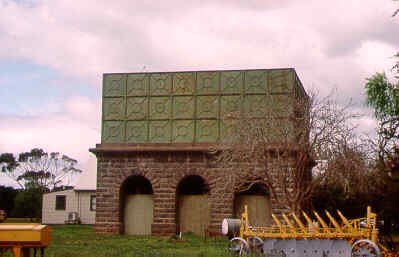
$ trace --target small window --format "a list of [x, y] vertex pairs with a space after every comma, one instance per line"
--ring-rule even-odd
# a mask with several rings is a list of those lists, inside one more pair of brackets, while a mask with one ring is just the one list
[[64, 195], [57, 195], [56, 198], [55, 209], [58, 210], [65, 210], [66, 208], [66, 196]]
[[96, 197], [95, 195], [91, 195], [90, 200], [90, 209], [91, 211], [95, 211], [96, 209]]

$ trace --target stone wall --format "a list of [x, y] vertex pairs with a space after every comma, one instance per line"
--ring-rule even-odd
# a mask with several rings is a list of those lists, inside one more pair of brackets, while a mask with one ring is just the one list
[[[169, 235], [177, 233], [176, 214], [176, 190], [180, 181], [190, 175], [197, 175], [203, 178], [205, 182], [209, 187], [209, 197], [211, 213], [209, 229], [215, 231], [219, 231], [221, 222], [225, 217], [232, 217], [234, 205], [234, 182], [231, 173], [233, 169], [230, 164], [223, 166], [212, 161], [212, 156], [203, 152], [170, 151], [166, 152], [143, 152], [97, 153], [98, 163], [97, 186], [97, 200], [95, 232], [105, 234], [116, 234], [123, 233], [123, 218], [121, 212], [120, 188], [123, 182], [130, 176], [143, 176], [152, 184], [154, 204], [154, 221], [152, 228], [152, 235]], [[280, 212], [282, 208], [272, 197], [271, 202], [273, 212]]]

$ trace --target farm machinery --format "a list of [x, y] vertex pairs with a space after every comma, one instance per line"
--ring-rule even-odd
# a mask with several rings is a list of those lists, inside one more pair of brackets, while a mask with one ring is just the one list
[[324, 219], [317, 212], [313, 212], [313, 218], [305, 212], [300, 216], [293, 213], [289, 215], [283, 214], [279, 218], [272, 213], [273, 225], [265, 227], [259, 227], [251, 226], [248, 217], [248, 209], [246, 205], [244, 211], [240, 219], [224, 219], [222, 223], [222, 233], [231, 237], [229, 250], [233, 255], [240, 256], [244, 256], [256, 252], [261, 253], [268, 257], [381, 257], [398, 257], [399, 254], [392, 251], [381, 244], [378, 239], [378, 231], [376, 226], [377, 220], [377, 215], [371, 211], [371, 207], [367, 207], [367, 214], [365, 218], [351, 219], [347, 219], [340, 211], [336, 211], [339, 219], [335, 218], [326, 210]]

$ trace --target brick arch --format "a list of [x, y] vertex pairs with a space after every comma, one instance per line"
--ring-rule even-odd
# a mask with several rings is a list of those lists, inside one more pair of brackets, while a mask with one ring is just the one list
[[191, 174], [182, 177], [176, 188], [176, 201], [175, 216], [177, 228], [177, 232], [192, 232], [199, 235], [204, 235], [205, 231], [209, 226], [211, 220], [210, 209], [210, 198], [209, 194], [210, 190], [209, 185], [202, 175]]
[[242, 212], [244, 211], [244, 206], [248, 206], [249, 220], [252, 225], [259, 226], [263, 226], [267, 225], [271, 223], [272, 206], [270, 196], [270, 192], [268, 186], [262, 182], [258, 182], [251, 185], [247, 190], [239, 192], [234, 193], [234, 208], [233, 212], [235, 217], [240, 217]]
[[[144, 193], [154, 194], [153, 193], [153, 186], [150, 180], [144, 176], [142, 175], [132, 175], [130, 176], [129, 176], [121, 183], [119, 188], [120, 192], [118, 193], [122, 194], [122, 190], [128, 190], [126, 189], [122, 188], [126, 186], [126, 183], [129, 183], [129, 180], [134, 180], [134, 178], [137, 178], [138, 182], [141, 180], [142, 183], [138, 183], [137, 186], [142, 186], [147, 187], [139, 190], [143, 190], [145, 191]], [[147, 183], [148, 181], [148, 184], [143, 184], [146, 183]], [[151, 188], [146, 188], [149, 187]]]
[[[152, 183], [145, 175], [138, 173], [134, 173], [125, 178], [119, 185], [119, 221], [121, 225], [120, 230], [121, 233], [136, 235], [151, 235], [151, 226], [153, 222], [153, 199], [154, 191]], [[144, 210], [143, 212], [137, 212], [138, 208]], [[144, 221], [142, 222], [137, 222], [138, 218]], [[144, 212], [146, 214], [142, 216]]]
[[119, 177], [118, 178], [118, 184], [121, 185], [130, 177], [135, 176], [141, 176], [148, 180], [151, 184], [154, 190], [154, 186], [157, 182], [156, 176], [155, 176], [154, 172], [149, 171], [145, 171], [141, 169], [126, 169], [126, 171], [121, 173]]
[[178, 176], [174, 176], [172, 180], [171, 181], [172, 184], [176, 191], [178, 187], [180, 182], [184, 180], [186, 178], [192, 176], [196, 176], [200, 177], [209, 188], [209, 194], [212, 190], [210, 181], [208, 178], [207, 174], [202, 174], [201, 172], [191, 171], [188, 171], [178, 174]]
[[241, 186], [245, 185], [246, 190], [238, 192], [239, 191], [234, 191], [235, 194], [246, 193], [246, 194], [261, 195], [261, 194], [270, 195], [269, 187], [268, 187], [266, 183], [262, 181], [258, 182], [254, 182], [254, 180], [249, 180], [244, 182], [246, 182], [245, 184], [237, 182], [236, 180], [234, 188], [237, 188], [240, 184]]
[[[210, 190], [210, 186], [204, 178], [203, 176], [195, 174], [191, 174], [193, 175], [187, 175], [181, 178], [179, 182], [176, 187], [176, 194], [179, 193], [185, 193], [183, 192], [177, 192], [180, 190], [187, 191], [185, 190], [190, 190], [190, 188], [186, 189], [182, 189], [181, 187], [185, 185], [181, 183], [187, 183], [186, 181], [190, 179], [193, 179], [198, 181], [193, 181], [193, 183], [202, 183], [205, 188], [203, 188], [199, 189], [199, 191], [202, 191], [201, 194], [209, 194]], [[199, 180], [197, 179], [195, 178], [199, 178]], [[198, 191], [198, 190], [194, 190], [194, 191]]]

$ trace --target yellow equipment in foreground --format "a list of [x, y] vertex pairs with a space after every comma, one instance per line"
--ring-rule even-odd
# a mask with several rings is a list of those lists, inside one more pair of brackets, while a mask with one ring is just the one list
[[289, 216], [282, 214], [280, 219], [273, 215], [272, 217], [274, 224], [267, 227], [254, 227], [250, 225], [247, 206], [245, 206], [245, 210], [240, 220], [224, 219], [222, 226], [222, 232], [225, 234], [236, 235], [231, 241], [232, 243], [231, 251], [235, 252], [239, 255], [247, 254], [251, 251], [261, 250], [266, 256], [277, 257], [329, 257], [377, 257], [381, 254], [386, 257], [398, 256], [379, 243], [378, 238], [378, 232], [376, 227], [377, 219], [377, 215], [371, 211], [371, 207], [367, 207], [367, 214], [365, 218], [352, 219], [348, 219], [339, 211], [336, 212], [339, 219], [334, 218], [328, 211], [324, 211], [328, 221], [324, 220], [317, 212], [313, 212], [314, 219], [304, 211], [301, 218], [292, 212]]
[[48, 246], [50, 242], [51, 238], [51, 229], [49, 226], [38, 224], [2, 224], [0, 227], [0, 254], [3, 249], [11, 248], [13, 253], [14, 257], [25, 257], [30, 256], [30, 248], [34, 248], [34, 256], [36, 256], [36, 250], [40, 248], [41, 256], [44, 256], [44, 248]]

